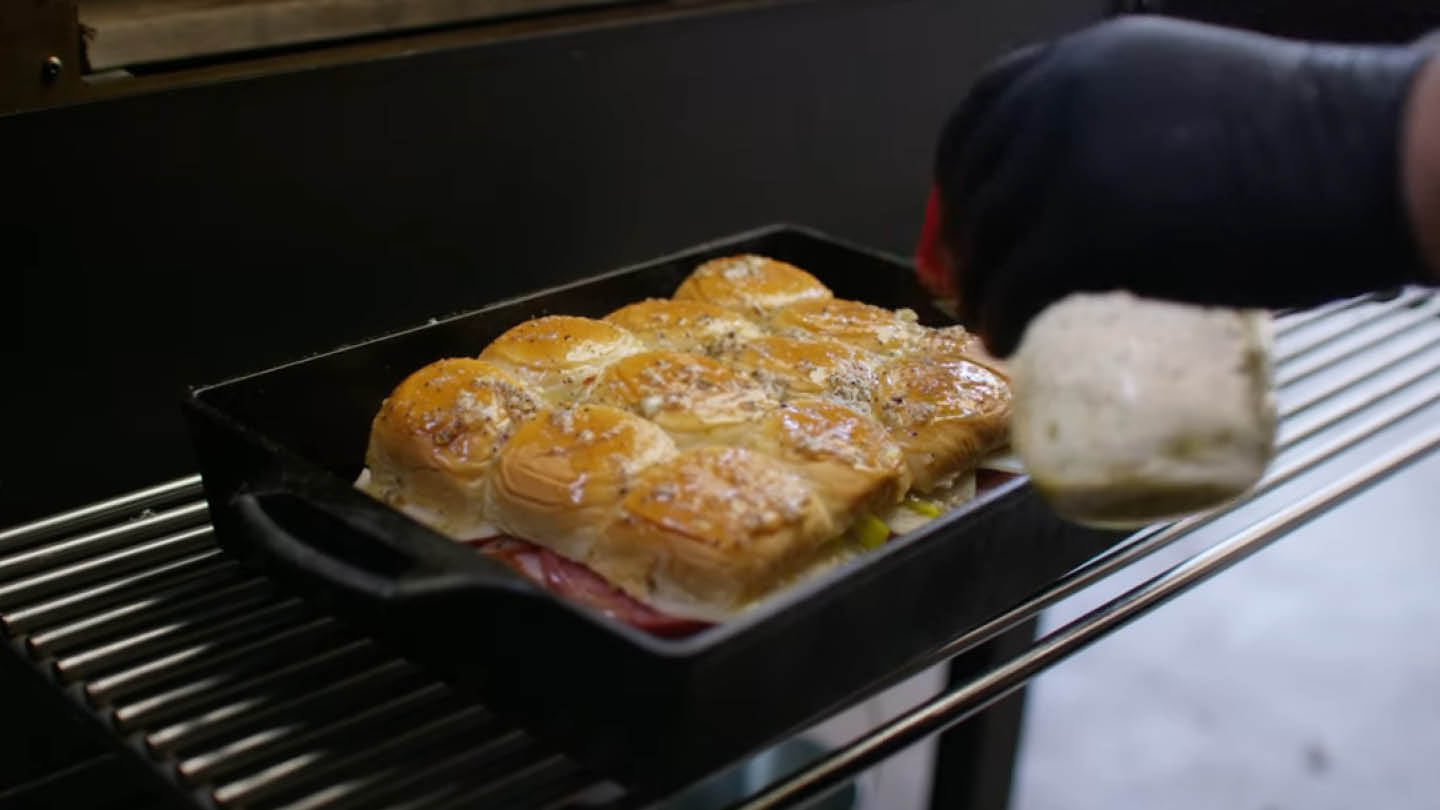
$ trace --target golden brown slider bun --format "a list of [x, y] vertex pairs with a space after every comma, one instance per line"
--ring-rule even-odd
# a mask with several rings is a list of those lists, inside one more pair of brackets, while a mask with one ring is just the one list
[[969, 472], [983, 455], [1005, 444], [1012, 398], [1010, 389], [1003, 377], [983, 366], [964, 360], [939, 361], [921, 356], [899, 359], [881, 368], [873, 402], [876, 415], [904, 451], [916, 490], [926, 492], [950, 485], [958, 474]]
[[848, 525], [860, 516], [885, 511], [900, 501], [908, 490], [911, 477], [902, 450], [890, 437], [885, 428], [868, 415], [862, 415], [837, 403], [815, 399], [799, 399], [786, 404], [768, 414], [748, 437], [746, 446], [786, 462], [812, 482], [837, 525]]
[[678, 454], [673, 441], [658, 426], [628, 412], [601, 405], [580, 405], [537, 415], [520, 427], [502, 451], [491, 482], [489, 514], [493, 522], [507, 533], [534, 541], [578, 562], [587, 562], [596, 536], [612, 518], [614, 508], [642, 470]]
[[693, 300], [647, 299], [621, 308], [606, 316], [604, 320], [627, 329], [650, 348], [706, 354], [721, 354], [764, 334], [757, 325], [735, 312], [713, 304]]
[[670, 434], [682, 449], [708, 443], [722, 444], [735, 442], [748, 430], [753, 422], [777, 404], [760, 385], [713, 359], [700, 355], [676, 352], [653, 351], [627, 356], [607, 369], [589, 392], [589, 401], [613, 406], [652, 420]]
[[360, 488], [432, 527], [460, 540], [492, 534], [484, 513], [485, 491], [495, 455], [520, 425], [540, 411], [543, 404], [539, 396], [511, 375], [489, 363], [477, 359], [462, 358], [437, 361], [408, 376], [383, 403], [373, 422]]
[[914, 350], [916, 354], [942, 360], [967, 360], [987, 367], [1009, 380], [1010, 374], [1005, 363], [989, 353], [980, 337], [960, 325], [941, 328], [926, 328], [922, 338]]
[[694, 300], [717, 305], [763, 319], [776, 310], [806, 300], [832, 298], [832, 292], [812, 275], [790, 264], [755, 255], [741, 255], [710, 260], [698, 266], [677, 289], [673, 297], [678, 300]]
[[496, 339], [480, 354], [480, 358], [512, 372], [515, 376], [531, 385], [553, 403], [574, 402], [606, 367], [620, 358], [644, 349], [643, 344], [626, 330], [606, 321], [570, 316], [555, 315], [536, 318], [515, 326]]
[[726, 358], [733, 368], [764, 386], [778, 399], [784, 401], [796, 396], [823, 397], [869, 412], [879, 358], [842, 342], [822, 338], [806, 339], [776, 336], [768, 336], [749, 341]]
[[922, 336], [923, 330], [916, 321], [915, 312], [908, 310], [894, 311], [860, 302], [838, 299], [802, 301], [774, 313], [771, 326], [778, 334], [832, 338], [871, 352], [889, 355], [913, 348]]
[[695, 449], [645, 471], [638, 486], [622, 500], [619, 517], [608, 527], [592, 554], [590, 567], [630, 595], [665, 612], [683, 616], [716, 620], [723, 619], [796, 575], [832, 557], [840, 545], [839, 532], [810, 483], [782, 462], [743, 448], [711, 447]]

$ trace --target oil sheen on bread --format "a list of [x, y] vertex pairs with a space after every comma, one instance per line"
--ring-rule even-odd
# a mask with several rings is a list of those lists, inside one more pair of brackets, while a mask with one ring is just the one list
[[696, 268], [670, 298], [632, 302], [599, 319], [555, 314], [516, 324], [472, 358], [445, 359], [414, 373], [391, 393], [373, 423], [362, 489], [450, 537], [490, 548], [542, 549], [594, 575], [568, 594], [593, 597], [608, 588], [618, 592], [586, 603], [606, 611], [618, 595], [671, 617], [714, 623], [735, 615], [770, 594], [867, 550], [973, 496], [976, 464], [1006, 442], [1011, 390], [1002, 375], [975, 360], [966, 332], [921, 326], [913, 312], [842, 300], [806, 271], [764, 256], [717, 258]]

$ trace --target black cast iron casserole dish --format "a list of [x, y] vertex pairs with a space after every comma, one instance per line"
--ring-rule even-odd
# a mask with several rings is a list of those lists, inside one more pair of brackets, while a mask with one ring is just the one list
[[645, 297], [668, 297], [697, 263], [719, 256], [755, 252], [805, 267], [841, 297], [916, 310], [925, 324], [944, 324], [903, 262], [797, 227], [777, 226], [728, 238], [663, 258], [191, 392], [185, 402], [218, 539], [227, 550], [328, 606], [412, 658], [555, 741], [576, 757], [633, 788], [660, 791], [694, 779], [908, 674], [928, 652], [1021, 600], [1114, 542], [1119, 536], [1064, 523], [1043, 506], [1024, 478], [1016, 479], [867, 555], [775, 596], [736, 619], [682, 639], [658, 638], [555, 596], [466, 545], [456, 543], [354, 489], [374, 412], [396, 384], [412, 371], [445, 356], [474, 356], [495, 337], [524, 319], [552, 313], [596, 317]]

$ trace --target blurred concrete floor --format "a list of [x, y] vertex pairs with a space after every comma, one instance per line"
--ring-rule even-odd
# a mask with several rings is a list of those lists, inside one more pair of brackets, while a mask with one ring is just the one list
[[[1269, 810], [1363, 808], [1440, 808], [1440, 456], [1435, 456], [1337, 509], [1056, 667], [1032, 684], [1011, 810], [1078, 810], [1132, 808]], [[1049, 629], [1074, 617], [1061, 606], [1044, 617]], [[1171, 550], [1160, 563], [1177, 561], [1198, 549], [1193, 544]]]

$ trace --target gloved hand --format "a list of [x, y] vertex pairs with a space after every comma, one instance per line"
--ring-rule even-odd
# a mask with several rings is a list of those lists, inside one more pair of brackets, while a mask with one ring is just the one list
[[1400, 142], [1409, 88], [1429, 49], [1309, 44], [1157, 17], [1121, 18], [1011, 55], [990, 68], [943, 129], [935, 171], [936, 204], [917, 258], [933, 275], [942, 263], [955, 275], [962, 319], [999, 355], [1011, 354], [1030, 319], [1050, 303], [1074, 291], [1124, 288], [1141, 295], [1231, 306], [1293, 307], [1421, 279], [1421, 264], [1402, 193]]

